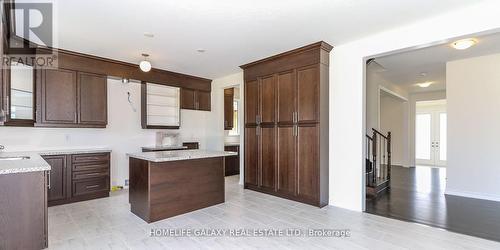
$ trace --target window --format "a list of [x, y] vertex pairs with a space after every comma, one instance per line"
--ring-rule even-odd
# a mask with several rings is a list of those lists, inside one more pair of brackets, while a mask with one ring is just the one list
[[233, 120], [233, 126], [232, 130], [229, 131], [229, 135], [235, 135], [233, 136], [239, 135], [239, 131], [238, 116], [239, 101], [238, 100], [234, 100], [233, 105], [233, 113], [234, 111]]

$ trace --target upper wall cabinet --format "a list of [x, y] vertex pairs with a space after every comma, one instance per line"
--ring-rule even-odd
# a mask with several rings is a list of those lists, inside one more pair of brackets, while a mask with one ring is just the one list
[[62, 69], [43, 69], [37, 71], [37, 82], [36, 86], [37, 100], [36, 121], [35, 126], [48, 127], [83, 127], [104, 128], [107, 124], [107, 80], [106, 76], [86, 73]]
[[209, 91], [195, 90], [194, 89], [182, 88], [181, 91], [181, 108], [184, 109], [199, 110], [206, 111], [210, 111], [211, 109], [211, 92]]
[[141, 115], [142, 119], [141, 123], [143, 129], [178, 129], [180, 126], [180, 98], [181, 100], [180, 92], [181, 92], [180, 88], [157, 84], [143, 82], [141, 87], [142, 105]]
[[34, 104], [35, 72], [32, 66], [19, 63], [11, 65], [8, 69], [5, 70], [5, 77], [3, 81], [4, 82], [2, 99], [4, 100], [2, 108], [4, 112], [6, 119], [5, 125], [12, 126], [32, 126], [34, 122], [34, 111], [35, 109]]

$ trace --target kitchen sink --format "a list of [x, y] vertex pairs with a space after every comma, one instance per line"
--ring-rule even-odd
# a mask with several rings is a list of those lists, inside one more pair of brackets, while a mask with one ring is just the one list
[[1, 157], [0, 155], [0, 161], [6, 160], [4, 161], [11, 160], [27, 160], [31, 158], [28, 156], [11, 156]]

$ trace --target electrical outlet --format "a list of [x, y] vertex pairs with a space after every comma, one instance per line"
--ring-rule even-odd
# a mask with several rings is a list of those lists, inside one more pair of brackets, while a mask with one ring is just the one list
[[125, 181], [125, 186], [129, 186], [129, 180], [127, 178]]

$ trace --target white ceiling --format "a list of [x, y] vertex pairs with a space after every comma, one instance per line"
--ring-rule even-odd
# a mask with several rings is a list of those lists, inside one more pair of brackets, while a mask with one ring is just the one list
[[[141, 60], [141, 53], [149, 53], [154, 67], [210, 78], [220, 77], [238, 71], [240, 65], [281, 52], [322, 40], [337, 45], [378, 32], [400, 26], [479, 2], [484, 0], [355, 0], [169, 0], [55, 0], [57, 4], [58, 43], [60, 48], [136, 63]], [[144, 32], [154, 33], [154, 38], [143, 37]], [[205, 53], [196, 52], [199, 48], [206, 49]]]
[[[387, 70], [383, 72], [378, 72], [384, 79], [401, 86], [405, 88], [410, 92], [438, 91], [446, 89], [446, 62], [456, 60], [480, 56], [497, 53], [500, 53], [500, 33], [499, 33], [478, 37], [476, 37], [478, 44], [466, 50], [455, 50], [449, 44], [445, 44], [407, 52], [376, 58], [376, 62]], [[414, 84], [424, 82], [431, 81], [436, 82], [428, 88], [420, 88]], [[428, 76], [424, 77], [419, 76], [421, 72], [426, 72]]]

